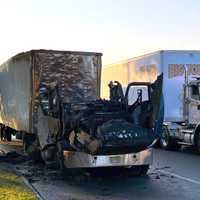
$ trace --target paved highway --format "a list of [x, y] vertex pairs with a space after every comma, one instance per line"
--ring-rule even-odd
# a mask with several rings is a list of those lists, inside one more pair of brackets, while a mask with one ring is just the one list
[[200, 185], [200, 155], [196, 153], [193, 149], [189, 148], [184, 148], [178, 152], [171, 151], [167, 151], [155, 149], [154, 152], [154, 160], [153, 167], [156, 168], [160, 169], [161, 171], [165, 173], [165, 172], [173, 174], [181, 179], [181, 178], [186, 180], [187, 179], [192, 181], [190, 182], [195, 182]]

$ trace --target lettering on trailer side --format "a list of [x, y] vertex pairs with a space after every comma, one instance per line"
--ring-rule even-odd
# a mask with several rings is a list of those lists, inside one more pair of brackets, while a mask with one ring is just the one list
[[157, 78], [158, 73], [156, 64], [151, 64], [147, 65], [143, 65], [138, 67], [134, 74], [132, 72], [132, 80], [137, 81], [145, 81], [154, 82]]
[[184, 64], [169, 64], [168, 67], [168, 77], [171, 78], [178, 76], [180, 76], [184, 75], [184, 71], [185, 69]]
[[174, 78], [172, 77], [182, 76], [184, 75], [184, 71], [187, 70], [188, 75], [200, 75], [200, 64], [169, 64], [168, 67], [168, 78]]
[[190, 75], [200, 75], [200, 64], [188, 64], [186, 65], [187, 67], [189, 76]]

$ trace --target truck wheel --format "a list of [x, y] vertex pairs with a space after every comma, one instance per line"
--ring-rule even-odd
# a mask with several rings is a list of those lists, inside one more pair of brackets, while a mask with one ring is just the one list
[[12, 135], [10, 131], [9, 130], [6, 134], [6, 140], [9, 142], [13, 141], [12, 140]]
[[28, 152], [27, 151], [29, 147], [33, 142], [33, 138], [31, 137], [32, 136], [26, 133], [23, 133], [22, 139], [23, 143], [23, 148], [24, 152]]
[[196, 150], [197, 148], [198, 153], [200, 153], [200, 132], [198, 132], [196, 136], [196, 142], [195, 140], [196, 146]]
[[3, 131], [4, 128], [3, 125], [0, 125], [0, 139], [2, 142], [4, 138]]
[[149, 165], [141, 165], [139, 166], [133, 166], [129, 169], [130, 171], [129, 170], [130, 175], [135, 176], [145, 176], [147, 173], [149, 169]]
[[55, 169], [57, 168], [56, 163], [56, 159], [55, 161], [56, 155], [56, 149], [55, 145], [50, 145], [46, 147], [44, 147], [46, 148], [41, 150], [41, 155], [42, 159], [44, 162], [47, 168], [51, 169]]
[[42, 160], [38, 141], [36, 136], [35, 138], [35, 135], [25, 133], [21, 133], [22, 135], [23, 144], [23, 148], [24, 152], [26, 152], [31, 159], [37, 162], [41, 161]]
[[56, 169], [60, 171], [62, 173], [64, 170], [65, 169], [64, 164], [63, 146], [62, 142], [57, 142], [56, 145], [52, 145], [47, 147], [43, 150], [41, 152], [42, 159], [45, 163], [46, 167], [52, 169]]
[[140, 171], [138, 175], [141, 176], [145, 176], [147, 173], [149, 169], [149, 165], [143, 165], [141, 166], [140, 167]]
[[5, 127], [7, 128], [4, 128], [4, 133], [3, 133], [6, 140], [6, 141], [11, 142], [12, 138], [12, 131], [9, 127]]
[[170, 137], [170, 134], [168, 129], [167, 126], [163, 126], [162, 131], [162, 132], [160, 140], [160, 145], [163, 149], [168, 150], [179, 150], [181, 146], [181, 145], [176, 142], [178, 141], [176, 141]]

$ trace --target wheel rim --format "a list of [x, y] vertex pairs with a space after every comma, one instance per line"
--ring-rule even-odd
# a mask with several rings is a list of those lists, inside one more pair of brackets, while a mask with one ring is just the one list
[[167, 128], [165, 127], [163, 127], [161, 138], [161, 142], [162, 146], [166, 147], [168, 144], [168, 137]]

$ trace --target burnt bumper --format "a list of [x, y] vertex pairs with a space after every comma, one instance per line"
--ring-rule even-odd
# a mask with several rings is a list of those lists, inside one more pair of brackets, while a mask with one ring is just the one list
[[116, 155], [91, 155], [83, 152], [65, 151], [64, 152], [64, 163], [66, 168], [86, 168], [107, 167], [125, 167], [141, 165], [148, 165], [152, 164], [152, 150], [153, 149], [149, 148], [148, 149], [141, 151], [137, 153], [120, 154]]

